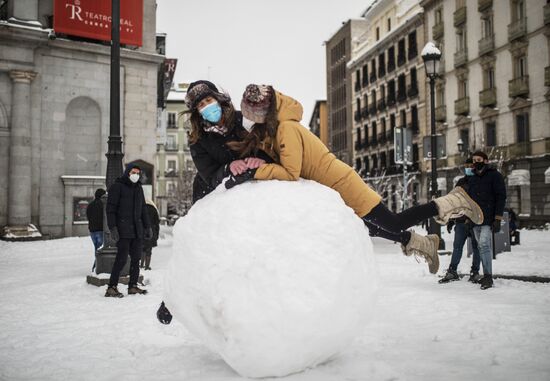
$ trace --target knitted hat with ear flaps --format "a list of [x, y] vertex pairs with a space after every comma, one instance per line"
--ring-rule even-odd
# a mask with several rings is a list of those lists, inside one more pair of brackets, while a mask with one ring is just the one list
[[205, 80], [200, 80], [190, 84], [188, 88], [187, 93], [185, 100], [186, 104], [191, 110], [195, 109], [199, 102], [208, 96], [212, 96], [216, 98], [220, 95], [222, 95], [217, 88], [213, 83]]
[[272, 86], [250, 84], [245, 89], [241, 103], [241, 111], [244, 117], [256, 123], [264, 123], [266, 119], [274, 92]]

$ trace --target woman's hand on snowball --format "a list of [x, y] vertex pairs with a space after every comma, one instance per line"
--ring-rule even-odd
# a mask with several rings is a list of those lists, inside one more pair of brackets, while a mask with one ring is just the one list
[[245, 160], [248, 169], [254, 169], [258, 168], [262, 165], [265, 164], [265, 160], [258, 158], [253, 157], [249, 157], [245, 159]]
[[235, 160], [230, 163], [229, 168], [232, 174], [235, 175], [239, 175], [243, 173], [247, 170], [249, 169], [246, 162], [243, 160]]

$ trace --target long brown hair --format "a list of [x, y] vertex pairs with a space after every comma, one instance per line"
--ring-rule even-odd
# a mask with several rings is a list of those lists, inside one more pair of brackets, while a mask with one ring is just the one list
[[256, 155], [262, 144], [267, 137], [275, 140], [279, 122], [277, 116], [276, 98], [274, 90], [270, 87], [272, 94], [265, 123], [256, 123], [253, 129], [249, 133], [245, 132], [242, 141], [237, 141], [227, 142], [226, 145], [232, 150], [238, 153], [241, 158], [247, 157], [252, 155]]
[[[211, 96], [217, 100], [222, 109], [222, 117], [223, 125], [231, 132], [233, 128], [235, 120], [235, 110], [228, 94], [223, 94], [212, 94]], [[192, 144], [196, 143], [205, 133], [203, 128], [212, 126], [214, 124], [204, 120], [196, 107], [191, 110], [190, 123], [191, 121], [191, 131], [189, 135], [189, 142]]]

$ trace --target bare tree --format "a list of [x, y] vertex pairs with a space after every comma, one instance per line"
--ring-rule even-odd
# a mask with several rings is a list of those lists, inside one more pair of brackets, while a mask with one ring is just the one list
[[196, 173], [196, 169], [183, 169], [177, 178], [176, 186], [173, 191], [168, 196], [168, 208], [174, 211], [177, 215], [182, 216], [186, 215], [192, 204], [193, 186], [193, 181]]

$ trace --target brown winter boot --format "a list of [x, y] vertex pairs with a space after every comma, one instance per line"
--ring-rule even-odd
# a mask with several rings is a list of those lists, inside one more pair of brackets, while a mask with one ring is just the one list
[[138, 285], [129, 285], [128, 290], [128, 295], [140, 294], [145, 295], [143, 294], [147, 294], [147, 290], [141, 289], [136, 286]]
[[479, 206], [467, 193], [461, 186], [456, 186], [448, 195], [433, 199], [438, 208], [439, 213], [435, 220], [439, 224], [443, 225], [447, 224], [448, 220], [462, 215], [468, 217], [474, 224], [478, 225], [482, 223], [484, 218], [482, 210]]
[[428, 264], [430, 273], [436, 274], [439, 268], [439, 256], [438, 252], [439, 242], [439, 237], [434, 234], [423, 236], [419, 235], [414, 232], [411, 232], [411, 238], [407, 245], [402, 247], [404, 254], [408, 256], [413, 255], [416, 257], [424, 258]]
[[106, 289], [105, 297], [113, 297], [122, 298], [123, 296], [124, 295], [117, 290], [117, 286], [108, 286], [107, 291]]

